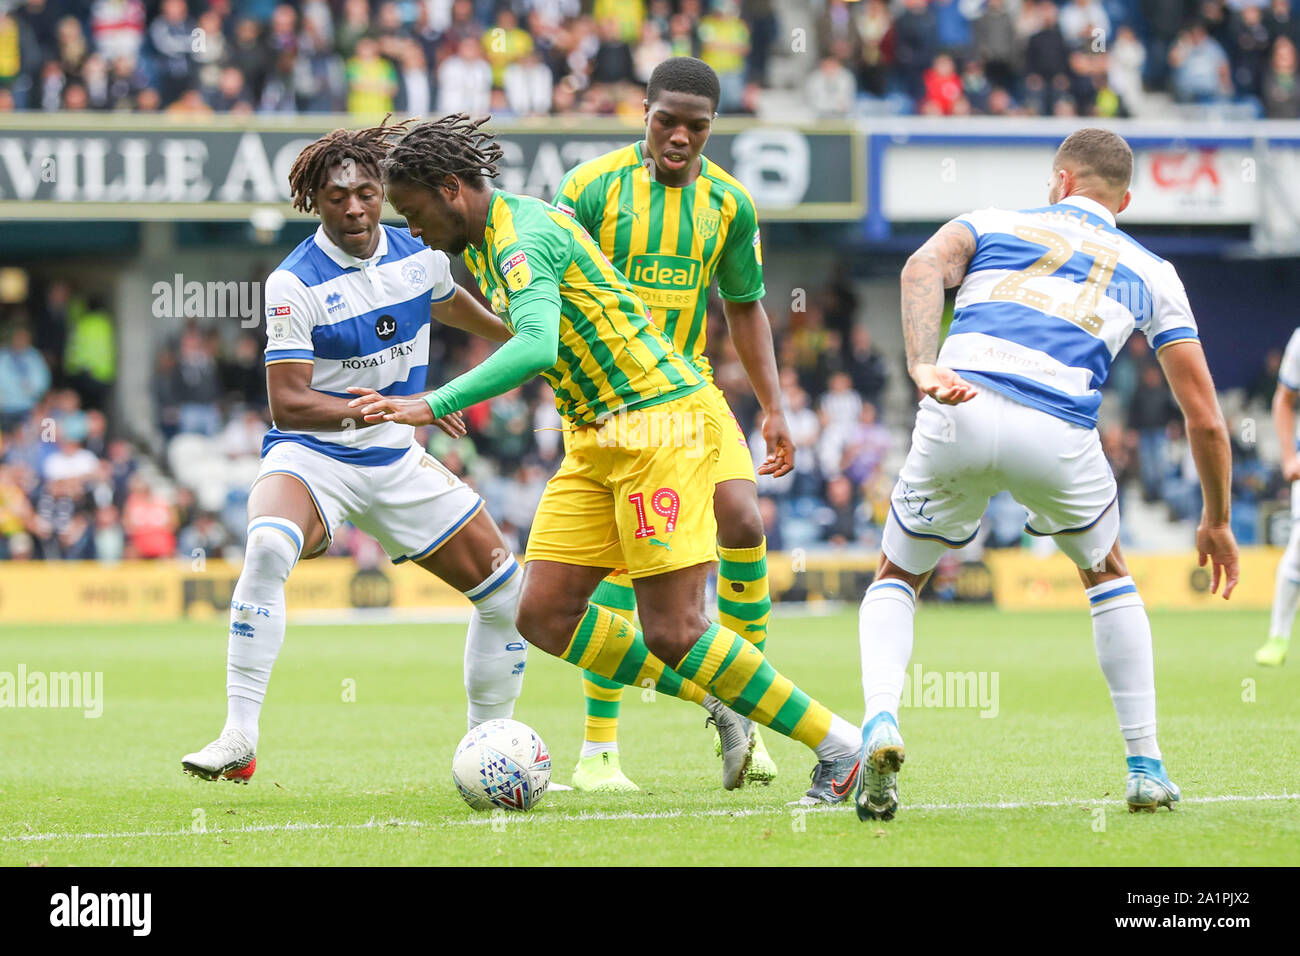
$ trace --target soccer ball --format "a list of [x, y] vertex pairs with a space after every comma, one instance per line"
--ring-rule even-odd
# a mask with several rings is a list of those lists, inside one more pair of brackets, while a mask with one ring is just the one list
[[492, 719], [476, 727], [463, 737], [453, 755], [452, 775], [458, 790], [467, 803], [476, 810], [500, 809], [526, 812], [545, 795], [550, 781], [551, 761], [548, 748], [537, 733], [521, 722], [510, 719]]

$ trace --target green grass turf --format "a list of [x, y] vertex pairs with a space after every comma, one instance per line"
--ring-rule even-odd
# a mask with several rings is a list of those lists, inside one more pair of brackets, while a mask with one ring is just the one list
[[[915, 658], [928, 671], [997, 671], [1000, 712], [988, 720], [975, 709], [904, 708], [908, 760], [900, 781], [905, 810], [890, 824], [861, 825], [850, 809], [796, 814], [783, 804], [801, 795], [813, 762], [807, 750], [771, 732], [765, 736], [781, 770], [775, 785], [724, 793], [702, 710], [671, 699], [642, 700], [642, 691], [627, 691], [623, 709], [623, 766], [644, 792], [616, 797], [553, 791], [529, 814], [478, 815], [463, 804], [450, 781], [450, 756], [464, 729], [460, 624], [291, 626], [264, 712], [258, 771], [250, 787], [205, 783], [181, 774], [178, 757], [213, 738], [224, 720], [224, 625], [220, 622], [120, 626], [8, 628], [0, 638], [0, 671], [103, 671], [106, 703], [99, 720], [58, 709], [0, 709], [0, 864], [94, 865], [427, 864], [957, 864], [1214, 865], [1300, 863], [1300, 801], [1185, 802], [1175, 813], [1129, 815], [1123, 803], [1124, 754], [1084, 613], [997, 613], [991, 609], [925, 608], [919, 617]], [[1300, 660], [1281, 670], [1258, 669], [1251, 658], [1267, 627], [1265, 614], [1157, 613], [1154, 617], [1162, 747], [1186, 798], [1296, 794], [1300, 787], [1295, 729], [1300, 723]], [[855, 613], [775, 618], [769, 649], [776, 666], [852, 721], [862, 717]], [[552, 749], [557, 782], [568, 783], [583, 731], [577, 670], [534, 650], [516, 716], [538, 729]], [[1005, 808], [969, 806], [1001, 802], [1061, 805]], [[343, 702], [344, 681], [355, 681], [356, 701]]]

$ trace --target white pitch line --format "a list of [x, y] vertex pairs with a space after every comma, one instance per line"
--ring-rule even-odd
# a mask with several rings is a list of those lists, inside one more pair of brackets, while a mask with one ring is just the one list
[[[571, 823], [630, 820], [634, 821], [787, 815], [802, 808], [795, 805], [775, 806], [766, 805], [752, 808], [692, 810], [674, 809], [647, 812], [627, 811], [616, 812], [582, 811], [575, 813], [545, 812], [498, 815], [482, 814], [459, 820], [427, 821], [394, 819], [386, 820], [373, 819], [357, 824], [311, 823], [270, 824], [230, 829], [190, 830], [165, 830], [95, 833], [34, 833], [0, 837], [0, 843], [45, 841], [65, 839], [82, 840], [227, 835], [278, 832], [381, 829], [386, 827], [416, 829], [456, 826], [489, 826], [500, 821], [516, 824]], [[1102, 800], [1077, 799], [1060, 801], [904, 804], [902, 810], [909, 811], [1009, 810], [1072, 807], [1089, 808], [1101, 805], [1119, 805], [1125, 802], [1117, 799]], [[1278, 794], [1248, 795], [1225, 795], [1183, 798], [1183, 804], [1286, 801], [1300, 800], [1300, 792]], [[803, 808], [814, 813], [844, 812], [852, 809], [851, 805]]]

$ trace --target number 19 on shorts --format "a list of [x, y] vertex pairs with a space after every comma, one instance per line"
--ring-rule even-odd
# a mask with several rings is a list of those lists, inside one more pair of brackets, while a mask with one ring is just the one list
[[[653, 511], [666, 520], [664, 530], [668, 534], [674, 531], [680, 509], [680, 498], [677, 492], [671, 488], [661, 487], [650, 496], [650, 504]], [[635, 534], [636, 539], [648, 538], [656, 534], [656, 527], [648, 523], [645, 504], [645, 495], [639, 492], [628, 495], [629, 500], [636, 512], [638, 524]]]

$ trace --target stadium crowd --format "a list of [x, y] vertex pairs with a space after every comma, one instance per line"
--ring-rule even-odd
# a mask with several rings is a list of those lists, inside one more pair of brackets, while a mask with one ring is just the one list
[[[113, 317], [103, 305], [60, 280], [0, 310], [0, 560], [231, 557], [242, 555], [246, 500], [268, 421], [261, 339], [254, 331], [227, 338], [197, 322], [187, 326], [155, 355], [152, 429], [106, 417], [116, 377]], [[885, 354], [872, 342], [872, 323], [845, 270], [837, 268], [800, 309], [772, 315], [789, 423], [798, 448], [796, 471], [780, 479], [760, 478], [760, 498], [771, 549], [855, 547], [877, 549], [893, 481], [909, 442], [912, 400], [901, 355]], [[522, 551], [536, 503], [562, 455], [560, 424], [549, 389], [541, 379], [466, 412], [471, 435], [455, 442], [433, 429], [420, 430], [420, 442], [482, 493], [512, 546]], [[1120, 487], [1122, 510], [1139, 499], [1185, 525], [1200, 513], [1199, 491], [1178, 411], [1144, 338], [1136, 335], [1115, 363], [1107, 385], [1101, 434]], [[1260, 509], [1287, 496], [1278, 466], [1234, 428], [1234, 529], [1243, 544], [1260, 540]], [[765, 453], [759, 412], [716, 303], [709, 317], [716, 380], [749, 433], [756, 461]], [[490, 344], [435, 324], [429, 381], [444, 381], [485, 358]], [[1000, 495], [989, 510], [980, 543], [994, 548], [1027, 546], [1022, 508]], [[1243, 400], [1265, 430], [1281, 352], [1273, 352]], [[378, 545], [350, 527], [337, 534], [330, 552], [380, 562]]]
[[[640, 115], [643, 86], [655, 64], [672, 55], [697, 54], [719, 73], [723, 114], [757, 114], [774, 85], [798, 95], [792, 101], [826, 118], [872, 113], [943, 115], [1162, 115], [1178, 102], [1248, 116], [1300, 118], [1297, 54], [1300, 32], [1291, 0], [812, 0], [808, 5], [768, 0], [256, 0], [0, 0], [0, 110], [116, 110], [180, 114], [346, 112], [363, 115], [491, 112], [502, 118], [574, 113]], [[772, 64], [777, 57], [793, 65], [778, 78]]]

